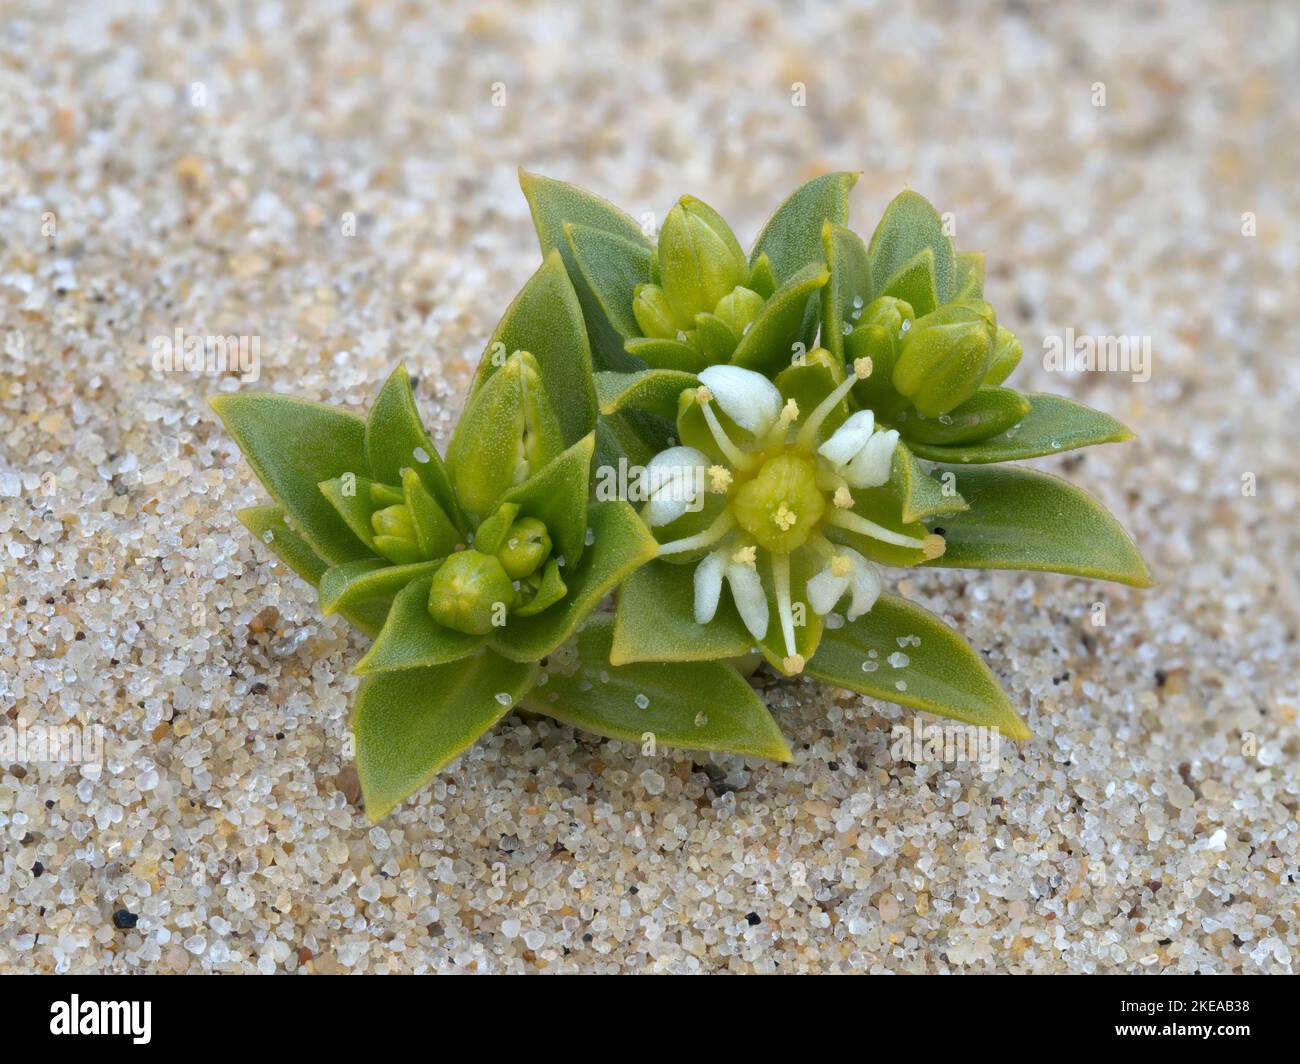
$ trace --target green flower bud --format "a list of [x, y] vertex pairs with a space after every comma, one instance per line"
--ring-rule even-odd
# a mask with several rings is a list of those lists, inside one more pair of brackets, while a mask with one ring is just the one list
[[915, 318], [911, 305], [905, 301], [891, 296], [884, 296], [875, 300], [865, 308], [854, 330], [845, 341], [845, 359], [849, 365], [863, 357], [871, 357], [873, 369], [871, 375], [854, 386], [853, 394], [861, 407], [873, 410], [878, 417], [890, 417], [908, 403], [893, 386], [892, 377], [901, 350], [902, 340]]
[[738, 338], [743, 336], [747, 327], [757, 316], [767, 302], [756, 292], [743, 286], [738, 286], [719, 301], [714, 311], [715, 315], [732, 329]]
[[447, 461], [456, 495], [465, 510], [478, 517], [490, 512], [503, 492], [543, 467], [564, 448], [560, 425], [543, 391], [541, 374], [535, 358], [527, 352], [515, 352], [472, 395], [449, 447]]
[[676, 323], [682, 329], [690, 328], [697, 313], [712, 311], [723, 297], [748, 280], [749, 270], [747, 260], [736, 238], [724, 220], [704, 203], [685, 195], [668, 213], [659, 238], [658, 255], [663, 289], [673, 309]]
[[679, 327], [675, 321], [673, 311], [663, 290], [660, 286], [652, 284], [638, 284], [634, 290], [633, 313], [645, 337], [672, 339], [678, 335]]
[[1023, 354], [1022, 345], [1013, 332], [999, 325], [997, 332], [994, 355], [984, 380], [984, 384], [995, 385], [1002, 383], [1017, 366]]
[[376, 511], [371, 516], [371, 524], [375, 534], [374, 540], [375, 548], [386, 558], [396, 564], [407, 564], [423, 560], [424, 556], [410, 511], [405, 504], [395, 504]]
[[498, 558], [470, 549], [453, 554], [435, 573], [431, 585], [428, 609], [434, 619], [449, 628], [470, 634], [487, 634], [502, 620], [515, 599], [515, 592], [510, 578]]
[[993, 355], [996, 327], [989, 304], [973, 301], [947, 304], [916, 320], [904, 337], [900, 354], [892, 375], [892, 383], [901, 394], [911, 399], [919, 412], [928, 417], [940, 416], [971, 397], [984, 379]]
[[496, 555], [508, 576], [513, 580], [523, 579], [535, 573], [551, 554], [552, 542], [544, 523], [534, 518], [524, 518], [510, 526], [503, 544]]

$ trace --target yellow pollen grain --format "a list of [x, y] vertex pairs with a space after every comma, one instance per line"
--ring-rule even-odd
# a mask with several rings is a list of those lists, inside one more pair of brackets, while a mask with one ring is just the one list
[[709, 479], [709, 490], [716, 494], [725, 494], [729, 489], [733, 480], [733, 475], [726, 467], [719, 465], [711, 465], [707, 471]]
[[838, 578], [843, 578], [848, 577], [851, 571], [851, 563], [850, 559], [844, 556], [836, 556], [831, 560], [830, 568], [832, 575]]
[[748, 545], [735, 551], [732, 556], [732, 561], [737, 564], [743, 565], [752, 568], [756, 568], [756, 559], [757, 549], [755, 545]]
[[833, 498], [834, 505], [838, 508], [843, 509], [849, 509], [855, 504], [851, 494], [846, 486], [842, 485], [836, 489]]
[[922, 550], [927, 560], [932, 560], [943, 555], [946, 549], [946, 542], [943, 536], [933, 533], [925, 536], [922, 543]]
[[798, 519], [797, 515], [794, 511], [790, 510], [786, 503], [782, 502], [771, 516], [771, 520], [777, 527], [783, 531], [788, 531], [797, 523]]
[[863, 380], [871, 376], [873, 369], [873, 361], [869, 356], [860, 358], [854, 360], [854, 373], [858, 380]]

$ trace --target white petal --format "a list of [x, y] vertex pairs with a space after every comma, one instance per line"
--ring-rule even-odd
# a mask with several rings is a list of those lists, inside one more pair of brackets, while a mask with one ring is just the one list
[[878, 568], [857, 552], [847, 548], [842, 548], [843, 552], [850, 557], [851, 569], [849, 580], [852, 590], [850, 605], [846, 613], [849, 620], [853, 620], [871, 610], [881, 593], [883, 582]]
[[897, 430], [889, 430], [884, 432], [874, 433], [857, 454], [844, 472], [845, 479], [854, 488], [865, 488], [883, 485], [889, 478], [893, 455], [897, 445], [899, 434]]
[[874, 427], [874, 413], [868, 409], [853, 414], [819, 447], [819, 452], [826, 457], [837, 467], [844, 465], [853, 459], [862, 449], [872, 435]]
[[661, 483], [663, 476], [672, 474], [675, 469], [691, 470], [697, 467], [708, 467], [710, 460], [707, 455], [695, 448], [687, 446], [674, 446], [658, 453], [647, 463], [646, 470], [656, 470], [655, 481]]
[[707, 624], [714, 618], [719, 601], [723, 576], [727, 561], [725, 551], [715, 551], [704, 558], [697, 566], [694, 573], [694, 617], [697, 624]]
[[830, 612], [849, 586], [849, 577], [836, 577], [828, 565], [807, 581], [806, 589], [808, 603], [816, 614], [824, 615]]
[[774, 384], [761, 374], [732, 365], [713, 365], [698, 373], [699, 379], [712, 393], [723, 412], [742, 428], [757, 436], [765, 435], [779, 417], [783, 404], [782, 397]]
[[642, 519], [652, 528], [669, 524], [687, 513], [689, 502], [672, 492], [664, 492], [650, 500], [641, 512]]
[[737, 609], [746, 627], [756, 640], [760, 640], [766, 635], [769, 619], [769, 606], [757, 570], [733, 561], [726, 566], [726, 574]]

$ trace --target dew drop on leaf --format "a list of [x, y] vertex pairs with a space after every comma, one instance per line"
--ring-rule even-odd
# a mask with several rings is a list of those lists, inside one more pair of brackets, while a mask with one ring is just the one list
[[890, 666], [896, 669], [906, 667], [909, 663], [909, 656], [901, 652], [895, 652], [887, 659]]
[[264, 542], [269, 543], [273, 542], [274, 534], [272, 530], [269, 529], [263, 534], [262, 538]]
[[413, 450], [412, 455], [416, 462], [423, 464], [427, 464], [430, 460], [429, 454], [421, 447], [417, 447]]
[[499, 692], [494, 696], [499, 705], [509, 706], [513, 700], [509, 693], [503, 692]]
[[701, 712], [695, 716], [694, 721], [696, 727], [704, 727], [708, 722], [708, 718], [706, 714]]
[[639, 709], [648, 709], [651, 700], [643, 693], [638, 693], [634, 700]]

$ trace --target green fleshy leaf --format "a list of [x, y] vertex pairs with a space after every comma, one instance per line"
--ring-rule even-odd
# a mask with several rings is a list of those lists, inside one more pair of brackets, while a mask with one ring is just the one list
[[802, 343], [806, 310], [812, 297], [826, 284], [831, 275], [819, 259], [789, 277], [767, 302], [740, 341], [732, 357], [733, 364], [771, 376], [790, 365], [797, 352], [796, 343]]
[[612, 641], [612, 621], [597, 617], [588, 622], [577, 638], [578, 668], [570, 674], [555, 670], [524, 699], [523, 707], [594, 734], [639, 744], [648, 732], [657, 744], [690, 749], [719, 751], [789, 762], [794, 757], [762, 700], [730, 664], [719, 662], [608, 664]]
[[870, 263], [865, 245], [857, 235], [845, 227], [827, 223], [823, 231], [823, 244], [831, 280], [821, 289], [821, 345], [843, 362], [845, 342], [844, 323], [853, 321], [855, 314], [873, 299], [873, 284]]
[[707, 355], [681, 340], [642, 337], [628, 340], [625, 345], [628, 353], [645, 365], [655, 368], [695, 373], [710, 365]]
[[[952, 300], [956, 273], [956, 259], [951, 240], [944, 230], [941, 216], [926, 199], [914, 191], [904, 190], [888, 205], [870, 241], [868, 250], [871, 261], [873, 277], [878, 280], [892, 278], [912, 262], [923, 249], [930, 249], [934, 256], [935, 289], [940, 303], [946, 303]], [[925, 312], [913, 303], [918, 316]]]
[[[466, 406], [448, 448], [447, 465], [461, 508], [480, 520], [494, 510], [505, 491], [518, 482], [521, 471], [529, 475], [544, 467], [564, 450], [563, 433], [542, 384], [538, 363], [531, 353], [519, 352], [509, 355], [504, 365], [490, 375]], [[521, 463], [527, 461], [527, 470], [521, 470]]]
[[935, 273], [935, 258], [932, 249], [924, 248], [885, 282], [880, 294], [897, 298], [909, 303], [917, 317], [930, 313], [940, 304]]
[[954, 291], [953, 300], [982, 300], [984, 291], [985, 257], [984, 252], [964, 252], [957, 254], [956, 259]]
[[714, 619], [706, 626], [694, 622], [694, 565], [678, 564], [655, 560], [632, 573], [619, 589], [610, 661], [617, 665], [651, 661], [686, 662], [736, 658], [746, 654], [754, 647], [755, 641], [745, 627], [725, 586]]
[[299, 534], [330, 564], [368, 556], [373, 552], [354, 533], [321, 493], [317, 484], [349, 472], [369, 474], [364, 442], [365, 424], [360, 417], [341, 409], [286, 396], [254, 392], [214, 396], [209, 402], [243, 451], [244, 456], [273, 499], [294, 518]]
[[582, 557], [586, 533], [591, 460], [596, 436], [592, 433], [580, 440], [527, 480], [507, 491], [501, 502], [517, 504], [521, 516], [537, 518], [545, 524], [557, 552], [564, 557], [567, 565], [573, 565]]
[[426, 488], [418, 472], [413, 469], [407, 469], [403, 478], [404, 500], [415, 527], [420, 548], [425, 557], [444, 557], [466, 540]]
[[667, 448], [674, 431], [673, 422], [650, 412], [626, 408], [598, 419], [595, 465], [617, 467], [620, 457], [625, 457], [630, 465], [646, 465], [654, 455]]
[[488, 637], [453, 630], [435, 621], [427, 609], [433, 575], [427, 574], [409, 581], [396, 595], [386, 621], [374, 644], [352, 670], [358, 674], [370, 674], [434, 666], [462, 659], [482, 647]]
[[667, 369], [652, 369], [631, 373], [619, 373], [603, 371], [596, 374], [596, 387], [600, 412], [604, 417], [614, 414], [626, 407], [649, 412], [669, 420], [676, 418], [679, 395], [684, 389], [697, 386], [698, 380], [694, 374]]
[[[809, 353], [803, 364], [790, 366], [778, 373], [774, 381], [783, 400], [794, 399], [803, 416], [810, 415], [844, 378], [844, 366], [829, 350], [818, 348]], [[825, 440], [848, 418], [850, 411], [847, 398], [835, 405], [825, 419], [819, 434]]]
[[779, 206], [761, 230], [750, 255], [751, 266], [755, 265], [760, 256], [767, 255], [777, 281], [785, 281], [812, 265], [823, 266], [822, 231], [826, 222], [843, 227], [848, 222], [848, 194], [858, 179], [858, 173], [832, 172], [814, 178], [798, 188]]
[[[892, 595], [883, 594], [870, 612], [836, 629], [828, 629], [806, 670], [809, 677], [879, 699], [980, 726], [999, 728], [1002, 735], [1012, 739], [1025, 739], [1030, 735], [991, 671], [975, 651], [937, 616], [914, 604]], [[899, 669], [890, 665], [889, 657], [900, 652], [907, 657], [907, 664]], [[899, 638], [919, 636], [920, 643], [900, 647]]]
[[1018, 392], [1006, 388], [983, 386], [972, 397], [939, 418], [926, 418], [913, 410], [906, 419], [894, 422], [908, 442], [920, 442], [936, 446], [961, 446], [999, 435], [1024, 418], [1030, 410], [1030, 402]]
[[747, 287], [759, 294], [764, 300], [769, 299], [779, 286], [769, 256], [760, 253], [751, 263], [750, 278]]
[[1100, 503], [1080, 489], [1059, 478], [1016, 466], [986, 467], [949, 467], [970, 510], [938, 519], [947, 545], [944, 555], [928, 564], [952, 568], [1011, 569], [1056, 572], [1144, 587], [1152, 586], [1152, 579], [1132, 539]]
[[473, 539], [474, 548], [486, 554], [496, 555], [503, 545], [510, 527], [519, 514], [519, 505], [512, 501], [501, 505], [477, 527]]
[[440, 564], [442, 559], [420, 562], [408, 565], [394, 565], [383, 559], [369, 559], [345, 563], [330, 568], [322, 574], [319, 585], [321, 611], [326, 616], [368, 603], [393, 598], [413, 580], [431, 575]]
[[[345, 475], [321, 482], [317, 488], [356, 537], [365, 544], [368, 556], [378, 552], [375, 543], [375, 534], [370, 518], [376, 510], [392, 503], [383, 499], [377, 499], [375, 495], [382, 495], [384, 486], [375, 484], [369, 477], [352, 474]], [[372, 488], [379, 488], [380, 492], [372, 492]]]
[[961, 512], [969, 508], [961, 495], [953, 491], [945, 493], [944, 485], [929, 474], [901, 440], [895, 450], [891, 468], [890, 485], [901, 506], [900, 517], [903, 522], [909, 523], [940, 515]]
[[401, 470], [408, 468], [415, 470], [425, 488], [454, 523], [460, 523], [461, 519], [448, 475], [433, 441], [420, 419], [405, 365], [400, 363], [384, 384], [370, 410], [365, 427], [365, 445], [371, 477], [382, 483], [396, 485], [402, 483]]
[[387, 673], [366, 679], [358, 690], [352, 727], [356, 743], [357, 767], [367, 814], [371, 822], [377, 822], [406, 798], [423, 788], [432, 778], [498, 722], [533, 685], [535, 665], [511, 662], [487, 652], [472, 659], [429, 668]]
[[492, 648], [515, 661], [539, 661], [567, 640], [598, 604], [628, 575], [655, 555], [659, 546], [630, 505], [624, 501], [595, 503], [589, 510], [593, 541], [586, 549], [578, 566], [565, 568], [564, 575], [570, 591], [563, 601], [532, 617], [512, 616], [507, 626], [492, 634]]
[[638, 285], [652, 283], [654, 270], [654, 254], [643, 238], [635, 241], [591, 226], [566, 223], [564, 229], [566, 243], [586, 283], [607, 321], [624, 340], [643, 335], [632, 310], [635, 291]]
[[[297, 575], [317, 589], [329, 567], [328, 563], [318, 555], [309, 543], [288, 525], [286, 511], [278, 506], [260, 506], [240, 510], [237, 515], [242, 524]], [[338, 610], [351, 625], [373, 637], [382, 627], [388, 611], [387, 603], [376, 602]]]
[[1047, 394], [1029, 394], [1022, 396], [1029, 402], [1029, 411], [1019, 423], [1005, 432], [976, 443], [947, 447], [908, 442], [915, 454], [927, 460], [946, 463], [987, 464], [1028, 459], [1108, 442], [1123, 442], [1133, 438], [1131, 432], [1119, 422], [1105, 414], [1063, 397]]
[[526, 172], [521, 169], [519, 175], [520, 184], [528, 202], [543, 254], [558, 250], [578, 296], [585, 320], [595, 368], [626, 371], [640, 368], [623, 351], [624, 337], [607, 318], [599, 300], [588, 284], [564, 233], [564, 226], [569, 223], [604, 231], [650, 251], [650, 243], [634, 220], [608, 202], [574, 185]]
[[545, 565], [542, 581], [533, 598], [524, 605], [515, 609], [514, 614], [518, 617], [529, 617], [540, 613], [562, 599], [567, 593], [567, 586], [560, 575], [559, 567], [556, 559], [552, 558]]
[[546, 398], [560, 425], [564, 446], [570, 445], [594, 430], [596, 422], [596, 402], [592, 376], [592, 356], [581, 306], [559, 252], [552, 251], [510, 304], [494, 332], [478, 368], [467, 406], [513, 352], [528, 351], [536, 361]]
[[729, 360], [740, 339], [727, 323], [711, 313], [696, 314], [695, 340], [710, 363], [721, 363]]

